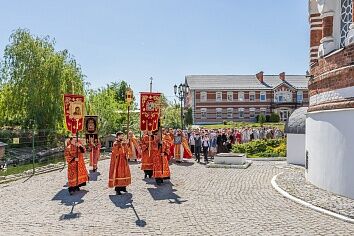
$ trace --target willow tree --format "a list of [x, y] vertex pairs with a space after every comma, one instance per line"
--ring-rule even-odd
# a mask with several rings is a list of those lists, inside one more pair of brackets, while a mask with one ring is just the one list
[[33, 119], [40, 129], [63, 130], [63, 94], [69, 92], [83, 94], [84, 90], [84, 76], [79, 66], [76, 62], [69, 54], [67, 50], [61, 51], [55, 51], [55, 42], [47, 36], [43, 38], [31, 35], [29, 30], [19, 29], [10, 36], [10, 43], [6, 47], [4, 53], [4, 58], [1, 64], [0, 103], [0, 108], [4, 109], [1, 114], [3, 116], [2, 125], [18, 125], [26, 128]]

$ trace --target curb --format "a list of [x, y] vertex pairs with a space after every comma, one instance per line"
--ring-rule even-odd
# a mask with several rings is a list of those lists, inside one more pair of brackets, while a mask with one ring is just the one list
[[290, 194], [281, 188], [280, 188], [276, 182], [277, 177], [285, 172], [281, 172], [273, 177], [271, 181], [271, 183], [274, 189], [284, 197], [297, 203], [303, 206], [323, 214], [328, 215], [330, 216], [346, 222], [354, 224], [354, 219], [347, 217], [331, 211], [318, 207], [296, 197]]

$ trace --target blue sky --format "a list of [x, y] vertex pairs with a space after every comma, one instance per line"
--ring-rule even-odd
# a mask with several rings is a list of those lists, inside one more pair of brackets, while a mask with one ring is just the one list
[[125, 80], [130, 84], [136, 93], [149, 90], [149, 77], [154, 77], [154, 90], [164, 92], [169, 99], [173, 99], [173, 84], [183, 82], [185, 74], [255, 74], [262, 70], [267, 74], [278, 74], [284, 71], [288, 74], [304, 74], [308, 67], [309, 31], [307, 10], [308, 0], [259, 0], [255, 1], [233, 0], [113, 0], [92, 1], [74, 0], [49, 1], [43, 0], [21, 1], [17, 0], [7, 0], [0, 3], [0, 57], [9, 41], [9, 36], [16, 28], [28, 28], [32, 34], [43, 36], [48, 35], [56, 39], [56, 50], [68, 49], [76, 59], [94, 89], [114, 81]]

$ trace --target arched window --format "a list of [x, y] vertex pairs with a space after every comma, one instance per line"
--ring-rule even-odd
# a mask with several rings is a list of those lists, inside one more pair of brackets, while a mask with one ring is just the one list
[[341, 48], [345, 46], [345, 41], [347, 37], [347, 35], [350, 29], [350, 26], [352, 22], [352, 0], [341, 0], [341, 13], [340, 38], [341, 36], [340, 44]]

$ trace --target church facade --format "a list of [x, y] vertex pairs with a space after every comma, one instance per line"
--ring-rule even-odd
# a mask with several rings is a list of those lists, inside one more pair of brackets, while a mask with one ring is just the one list
[[354, 199], [354, 83], [354, 47], [353, 0], [309, 0], [310, 39], [310, 59], [309, 106], [306, 122], [306, 149], [307, 179], [319, 187]]

